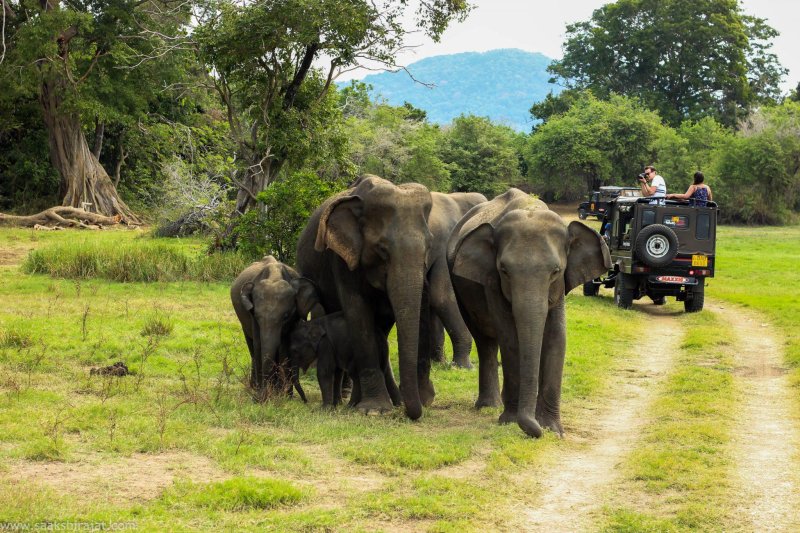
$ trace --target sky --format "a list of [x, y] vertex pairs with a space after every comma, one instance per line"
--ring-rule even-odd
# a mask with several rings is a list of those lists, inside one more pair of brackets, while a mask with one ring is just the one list
[[[606, 4], [609, 0], [562, 0], [558, 1], [526, 0], [470, 0], [475, 7], [464, 22], [452, 24], [444, 33], [439, 43], [435, 43], [422, 35], [413, 36], [407, 41], [417, 47], [398, 56], [399, 64], [407, 65], [429, 56], [474, 51], [484, 51], [502, 48], [517, 48], [532, 52], [539, 52], [553, 59], [561, 59], [561, 45], [565, 38], [566, 24], [589, 19], [594, 10]], [[782, 65], [790, 70], [782, 85], [784, 93], [796, 87], [800, 77], [800, 31], [796, 28], [800, 18], [800, 0], [739, 0], [745, 13], [767, 19], [768, 23], [782, 34], [773, 41], [773, 49]], [[360, 70], [343, 74], [337, 81], [363, 78], [370, 71]]]

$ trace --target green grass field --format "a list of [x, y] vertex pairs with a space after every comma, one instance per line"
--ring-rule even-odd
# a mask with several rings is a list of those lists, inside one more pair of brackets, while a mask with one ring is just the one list
[[[636, 348], [626, 340], [645, 327], [647, 316], [615, 309], [610, 297], [584, 298], [575, 291], [568, 296], [568, 348], [564, 387], [563, 419], [568, 438], [562, 441], [549, 434], [539, 441], [527, 439], [515, 425], [501, 426], [495, 422], [500, 410], [475, 411], [471, 406], [477, 394], [477, 372], [435, 365], [432, 377], [438, 397], [419, 422], [409, 422], [399, 410], [384, 417], [365, 417], [346, 409], [323, 411], [313, 371], [302, 377], [309, 405], [296, 399], [254, 403], [243, 385], [250, 358], [229, 300], [227, 282], [234, 260], [175, 270], [151, 282], [120, 282], [57, 269], [59, 261], [51, 261], [52, 250], [65, 250], [63, 257], [90, 248], [141, 251], [141, 272], [152, 272], [147, 259], [167, 253], [174, 264], [201, 265], [204, 245], [196, 240], [160, 240], [129, 231], [43, 233], [0, 228], [0, 522], [131, 522], [146, 530], [242, 529], [375, 531], [384, 530], [464, 531], [519, 528], [518, 509], [539, 505], [536, 480], [557, 466], [556, 456], [585, 448], [586, 427], [610, 402], [609, 380], [634, 360]], [[733, 388], [729, 380], [730, 355], [721, 336], [689, 334], [683, 339], [681, 362], [658, 392], [649, 416], [666, 424], [651, 425], [622, 461], [624, 477], [613, 490], [654, 495], [679, 492], [678, 502], [644, 511], [621, 504], [607, 508], [597, 526], [615, 530], [710, 529], [731, 507], [734, 495], [725, 483]], [[706, 296], [746, 305], [766, 314], [786, 336], [788, 361], [798, 374], [800, 335], [788, 326], [800, 319], [791, 261], [799, 255], [800, 227], [763, 229], [727, 228], [720, 229], [718, 277], [710, 282]], [[126, 377], [91, 375], [90, 369], [123, 360], [132, 372]], [[697, 323], [707, 330], [717, 330], [714, 315], [678, 318], [684, 328]], [[703, 354], [720, 345], [723, 349], [711, 360]], [[392, 336], [390, 349], [396, 366], [396, 342]], [[31, 271], [78, 277], [65, 279]], [[51, 251], [29, 256], [31, 249]], [[680, 469], [669, 458], [680, 457]]]

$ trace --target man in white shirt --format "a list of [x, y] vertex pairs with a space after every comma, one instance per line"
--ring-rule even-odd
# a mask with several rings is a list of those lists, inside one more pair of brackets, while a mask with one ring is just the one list
[[667, 190], [664, 178], [656, 173], [656, 169], [652, 166], [646, 166], [644, 173], [644, 177], [639, 179], [641, 188], [642, 195], [646, 197], [651, 197], [658, 202], [663, 202], [666, 197]]

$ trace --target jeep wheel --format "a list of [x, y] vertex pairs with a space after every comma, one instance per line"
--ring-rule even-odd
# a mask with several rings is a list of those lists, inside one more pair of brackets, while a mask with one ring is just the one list
[[678, 238], [674, 231], [670, 228], [661, 224], [653, 224], [647, 226], [640, 231], [636, 239], [635, 250], [638, 257], [647, 265], [651, 267], [661, 267], [669, 265], [677, 254], [678, 248]]
[[664, 296], [660, 296], [656, 297], [653, 297], [652, 300], [654, 305], [665, 305], [666, 303], [666, 297]]
[[579, 219], [584, 220], [587, 218], [587, 214], [585, 210], [583, 209], [579, 209], [578, 215], [579, 217]]
[[686, 299], [684, 302], [684, 306], [685, 312], [690, 313], [702, 311], [704, 304], [704, 280], [700, 279], [692, 291], [686, 295]]
[[616, 277], [614, 289], [614, 302], [619, 308], [626, 309], [630, 309], [632, 306], [634, 294], [634, 289], [628, 288], [627, 285], [628, 285], [627, 281], [628, 275], [621, 272]]
[[598, 295], [600, 286], [599, 284], [595, 284], [594, 281], [589, 281], [583, 284], [583, 295], [592, 297]]

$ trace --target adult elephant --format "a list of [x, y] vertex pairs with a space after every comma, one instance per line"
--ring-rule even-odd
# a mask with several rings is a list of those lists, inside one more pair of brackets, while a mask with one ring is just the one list
[[400, 399], [396, 391], [391, 390], [389, 374], [387, 336], [393, 324], [397, 325], [402, 400], [408, 417], [418, 419], [422, 413], [422, 405], [433, 401], [434, 390], [429, 378], [430, 350], [426, 345], [429, 332], [420, 333], [420, 325], [428, 320], [423, 311], [428, 308], [426, 279], [433, 237], [427, 223], [432, 206], [431, 194], [424, 186], [417, 184], [395, 185], [376, 176], [367, 176], [359, 179], [353, 187], [325, 201], [312, 215], [298, 242], [297, 267], [300, 273], [316, 282], [323, 305], [327, 312], [344, 311], [351, 343], [356, 348], [355, 363], [358, 383], [353, 385], [355, 398], [350, 401], [359, 410], [369, 414], [387, 411]]
[[[312, 310], [321, 315], [324, 311], [318, 307], [319, 301], [315, 287], [311, 281], [303, 278], [293, 269], [270, 256], [266, 256], [262, 260], [252, 263], [235, 279], [231, 287], [231, 299], [236, 315], [240, 322], [251, 357], [251, 369], [250, 384], [254, 389], [261, 390], [268, 386], [284, 388], [278, 366], [280, 359], [288, 360], [288, 340], [293, 326], [298, 320], [305, 319]], [[294, 383], [302, 397], [295, 371], [293, 373]]]
[[429, 220], [429, 227], [433, 237], [432, 246], [430, 255], [432, 264], [428, 273], [430, 292], [432, 348], [434, 360], [444, 361], [443, 345], [445, 329], [451, 339], [453, 348], [453, 364], [463, 368], [472, 368], [469, 358], [472, 344], [472, 338], [458, 308], [448, 270], [446, 254], [448, 240], [453, 229], [460, 219], [474, 206], [487, 201], [486, 197], [479, 193], [465, 193], [461, 192], [448, 194], [432, 192], [432, 208]]
[[502, 395], [504, 410], [500, 417], [501, 424], [516, 421], [524, 432], [533, 437], [540, 437], [544, 426], [563, 436], [560, 414], [561, 385], [566, 343], [564, 296], [573, 288], [606, 272], [611, 264], [608, 248], [598, 233], [577, 221], [567, 225], [542, 202], [517, 189], [511, 189], [489, 202], [476, 206], [458, 223], [449, 240], [447, 257], [456, 296], [466, 322], [476, 342], [479, 356], [479, 394], [476, 407], [499, 405], [496, 347], [500, 346], [504, 380]]

